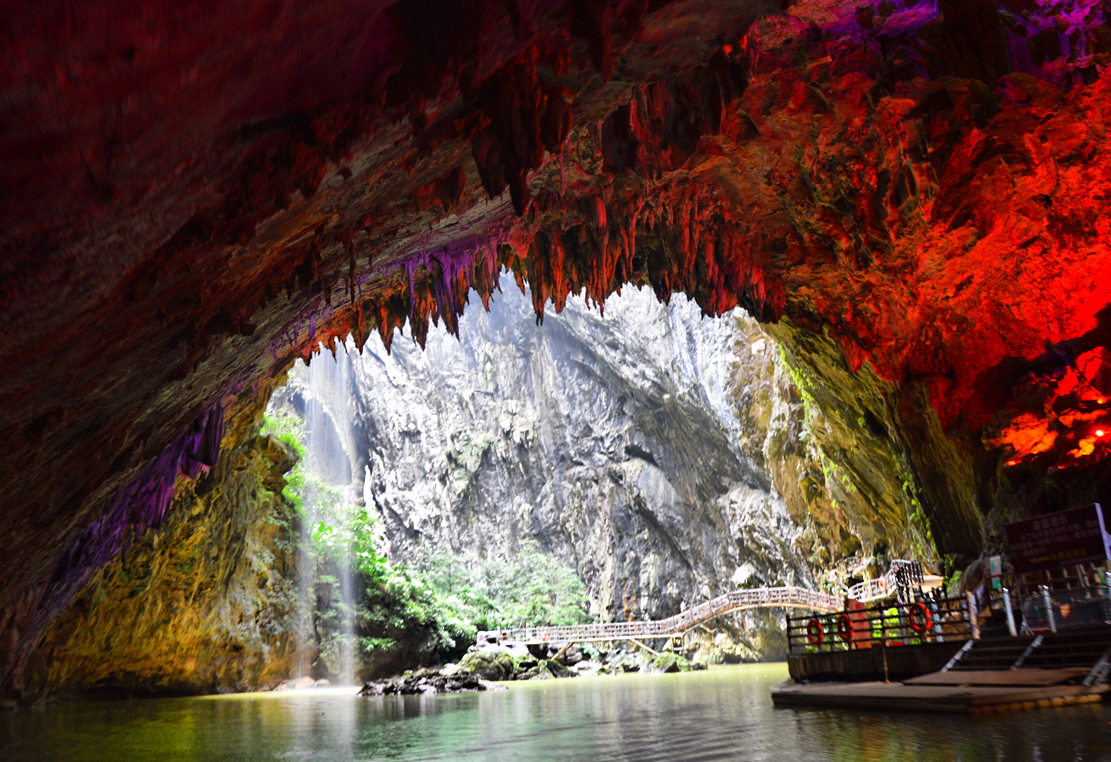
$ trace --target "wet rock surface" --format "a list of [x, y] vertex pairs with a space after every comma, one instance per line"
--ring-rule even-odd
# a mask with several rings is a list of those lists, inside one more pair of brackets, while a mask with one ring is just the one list
[[443, 675], [431, 670], [423, 670], [410, 675], [367, 683], [359, 691], [359, 696], [410, 695], [433, 695], [441, 693], [467, 693], [491, 690], [505, 690], [505, 686], [498, 685], [472, 675]]
[[19, 687], [23, 702], [53, 697], [116, 697], [238, 692], [276, 685], [281, 677], [295, 672], [298, 648], [296, 635], [297, 519], [280, 494], [295, 456], [277, 441], [256, 434], [239, 449], [225, 451], [210, 473], [180, 482], [166, 525], [135, 540], [125, 553], [106, 566], [85, 587], [71, 608], [45, 631]]
[[519, 669], [526, 669], [536, 666], [536, 660], [526, 658], [516, 659], [504, 650], [489, 650], [468, 653], [459, 664], [459, 668], [474, 675], [479, 678], [493, 681], [513, 679]]
[[706, 664], [692, 661], [682, 654], [664, 652], [654, 656], [641, 650], [602, 652], [591, 649], [597, 660], [587, 659], [577, 646], [563, 651], [564, 644], [554, 644], [553, 651], [559, 652], [560, 658], [536, 658], [529, 656], [515, 656], [510, 652], [525, 650], [519, 645], [508, 648], [494, 647], [472, 650], [457, 664], [450, 664], [440, 668], [427, 668], [406, 673], [401, 676], [365, 684], [358, 695], [367, 696], [453, 693], [506, 689], [500, 682], [595, 677], [630, 673], [663, 674], [706, 669]]

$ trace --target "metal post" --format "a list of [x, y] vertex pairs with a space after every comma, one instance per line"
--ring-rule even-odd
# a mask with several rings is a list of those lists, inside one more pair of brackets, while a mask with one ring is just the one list
[[1012, 608], [1012, 603], [1008, 588], [1003, 587], [1001, 590], [1003, 598], [1009, 632], [1012, 638], [1017, 636], [1017, 631]]
[[966, 597], [968, 608], [968, 612], [972, 639], [980, 639], [980, 631], [978, 621], [978, 613], [976, 605], [975, 598], [971, 592], [966, 592]]
[[1046, 615], [1051, 633], [1057, 634], [1057, 629], [1053, 613], [1052, 604], [1049, 587], [1046, 584], [1041, 586]]
[[934, 629], [936, 634], [935, 641], [938, 642], [944, 642], [943, 630], [939, 608], [936, 601], [931, 601], [929, 605], [932, 612], [934, 623]]
[[1104, 606], [1104, 621], [1107, 622], [1111, 621], [1111, 571], [1105, 571], [1106, 592], [1107, 601]]
[[785, 630], [788, 643], [788, 654], [793, 653], [793, 646], [791, 628], [791, 618], [789, 610], [785, 610], [784, 613], [786, 622], [785, 623]]

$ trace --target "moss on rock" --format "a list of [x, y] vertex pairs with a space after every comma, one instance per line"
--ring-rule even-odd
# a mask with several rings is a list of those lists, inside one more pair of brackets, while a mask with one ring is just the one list
[[518, 669], [517, 661], [510, 655], [503, 651], [480, 651], [466, 654], [460, 662], [460, 668], [473, 674], [482, 679], [496, 681], [514, 679]]

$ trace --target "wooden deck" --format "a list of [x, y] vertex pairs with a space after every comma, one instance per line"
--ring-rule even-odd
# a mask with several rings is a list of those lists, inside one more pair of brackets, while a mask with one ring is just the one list
[[1091, 670], [1083, 667], [1057, 669], [1041, 669], [1037, 668], [1021, 669], [936, 672], [902, 681], [906, 685], [963, 686], [1000, 686], [1041, 687], [1081, 681]]
[[[938, 660], [945, 654], [938, 653], [929, 658], [931, 650], [947, 644], [920, 644], [886, 649], [885, 667], [890, 662], [892, 675], [901, 674], [901, 682], [880, 682], [876, 676], [865, 681], [851, 682], [854, 672], [849, 662], [869, 652], [814, 653], [792, 659], [810, 662], [805, 670], [796, 665], [791, 674], [796, 678], [777, 685], [771, 691], [776, 706], [814, 707], [958, 713], [1025, 710], [1099, 701], [1109, 689], [1106, 680], [1111, 652], [1111, 627], [1101, 626], [1048, 635], [968, 641], [941, 667]], [[909, 672], [917, 655], [921, 664], [933, 663], [928, 674]], [[806, 682], [836, 675], [830, 682]]]
[[[819, 683], [804, 685], [786, 681], [772, 687], [772, 702], [778, 707], [837, 708], [945, 713], [984, 713], [988, 712], [1026, 710], [1100, 701], [1110, 687], [1105, 684], [1091, 686], [1077, 685], [1058, 685], [1024, 686], [993, 684], [981, 685], [965, 683], [954, 685], [869, 682], [861, 683]], [[971, 673], [962, 673], [966, 681]]]

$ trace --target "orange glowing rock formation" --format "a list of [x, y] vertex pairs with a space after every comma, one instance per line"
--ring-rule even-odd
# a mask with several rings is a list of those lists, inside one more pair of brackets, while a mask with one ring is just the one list
[[1111, 429], [1111, 353], [1105, 347], [1097, 347], [1079, 355], [1073, 364], [1059, 368], [1044, 376], [1033, 375], [1017, 384], [1010, 405], [999, 414], [998, 420], [1011, 422], [988, 441], [989, 446], [1007, 449], [1013, 454], [1005, 465], [1015, 466], [1037, 460], [1043, 465], [1060, 468], [1087, 465], [1106, 457], [1111, 439], [1108, 435]]

